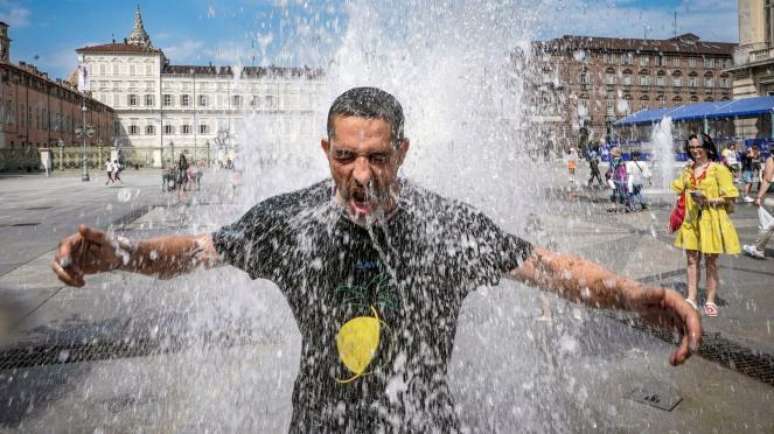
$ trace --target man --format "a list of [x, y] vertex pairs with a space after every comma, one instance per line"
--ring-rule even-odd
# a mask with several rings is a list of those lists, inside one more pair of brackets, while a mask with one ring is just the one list
[[601, 173], [599, 169], [599, 165], [600, 159], [598, 151], [597, 152], [598, 147], [591, 147], [587, 154], [587, 158], [589, 165], [591, 174], [587, 184], [588, 184], [588, 187], [592, 187], [595, 179], [597, 180], [599, 186], [603, 189], [606, 185], [604, 181], [603, 181]]
[[737, 156], [736, 144], [732, 142], [727, 144], [727, 146], [721, 153], [722, 158], [723, 162], [731, 171], [737, 183], [740, 175], [740, 165]]
[[698, 348], [701, 330], [699, 317], [675, 291], [646, 287], [577, 257], [550, 252], [502, 231], [490, 219], [468, 205], [442, 197], [396, 176], [409, 150], [409, 140], [403, 135], [404, 111], [394, 96], [375, 88], [354, 88], [337, 97], [328, 114], [328, 138], [320, 141], [333, 178], [296, 192], [275, 196], [256, 205], [239, 220], [211, 234], [175, 235], [134, 242], [83, 226], [78, 233], [63, 240], [52, 263], [53, 271], [68, 285], [83, 286], [85, 275], [111, 270], [122, 270], [168, 278], [202, 267], [230, 264], [245, 271], [253, 278], [267, 278], [279, 286], [292, 310], [302, 336], [301, 367], [294, 386], [291, 432], [370, 432], [379, 429], [390, 432], [457, 432], [460, 428], [446, 377], [448, 360], [452, 352], [457, 318], [465, 296], [480, 286], [497, 284], [503, 276], [554, 291], [571, 300], [597, 307], [633, 310], [667, 327], [677, 327], [685, 335], [670, 361], [677, 366]]
[[638, 206], [640, 210], [645, 210], [648, 208], [643, 193], [645, 183], [650, 181], [651, 173], [647, 163], [640, 161], [641, 156], [639, 151], [633, 151], [631, 155], [631, 160], [625, 163], [626, 167], [627, 178], [628, 206], [632, 211], [636, 211]]
[[[767, 227], [763, 227], [760, 232], [754, 244], [743, 246], [743, 252], [747, 255], [759, 259], [765, 259], [765, 254], [766, 246], [774, 233], [774, 224], [771, 224]], [[765, 197], [769, 189], [771, 182], [774, 181], [774, 153], [767, 158], [761, 174], [761, 183], [756, 197], [753, 201], [757, 207], [763, 207]], [[774, 212], [774, 209], [771, 208], [767, 211], [770, 213]]]

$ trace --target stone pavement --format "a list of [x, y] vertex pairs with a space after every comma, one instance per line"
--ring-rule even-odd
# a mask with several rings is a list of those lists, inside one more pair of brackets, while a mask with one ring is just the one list
[[[91, 279], [84, 288], [63, 288], [47, 268], [56, 239], [68, 228], [41, 235], [40, 248], [27, 253], [0, 275], [0, 298], [14, 309], [14, 321], [0, 346], [0, 432], [285, 432], [290, 416], [290, 395], [299, 357], [300, 338], [292, 316], [279, 291], [267, 281], [253, 281], [228, 266], [167, 281], [115, 272]], [[623, 324], [605, 313], [583, 308], [506, 281], [500, 287], [479, 290], [467, 299], [461, 316], [449, 375], [463, 421], [475, 432], [774, 432], [774, 387], [697, 356], [680, 369], [666, 366], [671, 344]], [[579, 253], [634, 278], [680, 287], [683, 258], [660, 229], [666, 209], [656, 207], [653, 213], [609, 214], [597, 196], [560, 194], [545, 203], [546, 210], [527, 226], [512, 224], [508, 229], [562, 250]], [[88, 214], [88, 206], [120, 206], [118, 194], [62, 198], [61, 207], [74, 200], [64, 219], [88, 218], [134, 238], [176, 231], [197, 232], [211, 230], [239, 215], [246, 207], [230, 200], [220, 179], [211, 176], [204, 192], [184, 197], [152, 195], [154, 174], [147, 174], [148, 201], [132, 205], [145, 211], [137, 219]], [[769, 308], [774, 305], [770, 276], [774, 259], [759, 261], [741, 257], [723, 259], [720, 318], [703, 321], [710, 333], [720, 333], [751, 348], [770, 352]], [[30, 221], [36, 210], [25, 210], [34, 199], [45, 205], [63, 194], [61, 189], [39, 192], [36, 179], [24, 178], [12, 189], [0, 178], [0, 192], [15, 196], [14, 221]], [[626, 397], [640, 386], [684, 398], [671, 413], [639, 403]], [[750, 238], [754, 224], [750, 210], [742, 207], [734, 217], [744, 241]], [[32, 226], [19, 226], [27, 231], [6, 235], [20, 253]], [[544, 296], [554, 317], [552, 322], [536, 322]]]

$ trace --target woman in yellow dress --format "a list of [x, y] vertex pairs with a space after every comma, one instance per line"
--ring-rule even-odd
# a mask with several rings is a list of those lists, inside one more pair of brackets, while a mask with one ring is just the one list
[[701, 137], [694, 135], [690, 136], [686, 144], [688, 154], [692, 160], [672, 183], [673, 190], [680, 194], [685, 194], [685, 218], [681, 227], [677, 230], [674, 245], [686, 251], [687, 265], [688, 295], [686, 301], [698, 310], [697, 303], [697, 292], [700, 264], [703, 256], [706, 269], [706, 301], [704, 307], [705, 316], [716, 317], [719, 312], [716, 302], [718, 279], [717, 259], [719, 254], [739, 254], [741, 249], [737, 233], [727, 211], [739, 194], [733, 183], [733, 176], [726, 166], [718, 162], [716, 147], [708, 135], [702, 133]]

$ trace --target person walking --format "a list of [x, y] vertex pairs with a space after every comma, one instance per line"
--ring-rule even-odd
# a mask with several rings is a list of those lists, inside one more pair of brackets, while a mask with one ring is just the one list
[[[332, 176], [300, 190], [271, 197], [256, 204], [239, 219], [213, 232], [172, 235], [134, 241], [82, 225], [77, 232], [61, 241], [50, 266], [64, 284], [83, 287], [87, 275], [118, 270], [168, 278], [206, 268], [231, 265], [246, 272], [251, 279], [269, 279], [277, 285], [292, 310], [301, 336], [300, 361], [292, 395], [291, 433], [349, 432], [451, 433], [464, 432], [447, 378], [459, 314], [466, 297], [480, 287], [497, 285], [504, 277], [549, 290], [570, 300], [598, 308], [632, 311], [668, 330], [684, 334], [669, 361], [678, 366], [698, 349], [702, 333], [699, 315], [675, 290], [655, 287], [616, 274], [578, 256], [550, 251], [503, 230], [490, 218], [473, 207], [432, 192], [398, 175], [411, 144], [404, 134], [404, 112], [396, 98], [379, 88], [352, 88], [335, 99], [328, 112], [327, 135], [320, 144]], [[407, 382], [395, 393], [395, 379]]]
[[113, 163], [113, 172], [112, 170], [114, 180], [123, 184], [123, 182], [120, 177], [120, 173], [123, 169], [122, 165], [120, 164], [118, 160], [114, 160]]
[[628, 192], [628, 177], [626, 165], [622, 157], [622, 152], [620, 147], [616, 146], [610, 150], [610, 165], [606, 174], [609, 185], [612, 189], [611, 201], [616, 205], [608, 211], [613, 212], [617, 212], [621, 210], [620, 205], [624, 206], [624, 210], [628, 212], [631, 210]]
[[721, 153], [722, 158], [722, 162], [729, 168], [732, 173], [735, 182], [739, 182], [740, 172], [740, 165], [739, 160], [737, 157], [737, 148], [736, 143], [732, 142], [727, 144], [726, 148]]
[[575, 185], [576, 182], [575, 177], [576, 168], [577, 168], [578, 153], [575, 147], [570, 147], [567, 157], [567, 164], [569, 175], [569, 179], [571, 184]]
[[672, 183], [672, 189], [679, 194], [684, 195], [685, 205], [685, 216], [681, 226], [676, 232], [675, 246], [686, 251], [688, 295], [685, 301], [698, 310], [697, 298], [700, 264], [703, 257], [706, 270], [706, 301], [704, 305], [704, 313], [709, 317], [716, 317], [719, 313], [716, 301], [719, 280], [718, 276], [717, 259], [720, 254], [739, 254], [741, 249], [736, 229], [726, 210], [739, 194], [733, 183], [733, 177], [729, 169], [723, 164], [719, 164], [716, 148], [710, 136], [703, 134], [701, 136], [691, 135], [686, 143], [686, 151], [691, 160]]
[[605, 188], [605, 183], [599, 170], [600, 156], [597, 147], [593, 147], [588, 150], [587, 157], [591, 174], [588, 183], [588, 187], [592, 187], [595, 179], [596, 179], [600, 188]]
[[627, 182], [628, 207], [631, 211], [642, 210], [648, 209], [643, 193], [644, 185], [650, 182], [651, 176], [650, 168], [647, 163], [641, 161], [641, 155], [639, 151], [634, 151], [631, 155], [631, 160], [626, 162]]
[[113, 166], [113, 162], [109, 160], [108, 159], [105, 163], [105, 168], [107, 177], [107, 181], [105, 183], [106, 186], [110, 184], [115, 182], [115, 180], [113, 177], [113, 173], [114, 169]]
[[760, 153], [757, 146], [753, 145], [744, 152], [742, 156], [741, 163], [742, 173], [741, 178], [744, 185], [744, 194], [743, 201], [747, 203], [751, 203], [755, 201], [751, 196], [753, 184], [756, 182], [756, 167], [760, 169]]
[[179, 192], [187, 191], [188, 185], [188, 171], [189, 165], [186, 158], [184, 154], [181, 153], [179, 158], [178, 167], [178, 182]]
[[[764, 200], [770, 186], [774, 179], [774, 153], [766, 159], [761, 175], [761, 183], [756, 197], [754, 203], [758, 208], [763, 208], [761, 214], [766, 213], [770, 216], [774, 214], [774, 207], [770, 207], [766, 208]], [[766, 246], [774, 234], [774, 223], [761, 221], [761, 230], [753, 244], [743, 246], [743, 250], [746, 255], [759, 259], [765, 259], [765, 254]]]

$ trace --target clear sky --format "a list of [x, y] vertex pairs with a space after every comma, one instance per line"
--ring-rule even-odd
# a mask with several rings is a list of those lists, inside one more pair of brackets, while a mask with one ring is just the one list
[[[135, 2], [112, 0], [0, 0], [0, 19], [11, 26], [10, 35], [12, 39], [11, 57], [14, 62], [23, 61], [33, 63], [52, 76], [65, 78], [77, 63], [74, 49], [87, 45], [109, 43], [111, 39], [122, 40], [132, 29], [134, 10], [138, 3], [142, 11], [145, 27], [155, 46], [161, 48], [174, 64], [236, 64], [277, 64], [316, 63], [313, 55], [299, 60], [296, 47], [302, 41], [313, 41], [317, 51], [335, 50], [342, 34], [346, 31], [348, 6], [344, 1], [324, 0], [142, 0]], [[660, 38], [673, 36], [674, 12], [678, 13], [678, 33], [693, 32], [705, 40], [736, 42], [738, 34], [736, 0], [546, 0], [555, 13], [545, 13], [536, 32], [542, 39], [566, 34]], [[513, 1], [515, 11], [540, 0]], [[414, 7], [427, 0], [405, 0]]]

